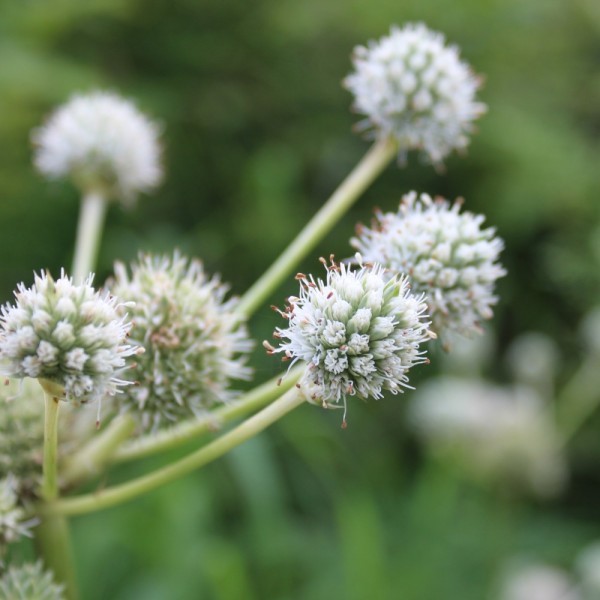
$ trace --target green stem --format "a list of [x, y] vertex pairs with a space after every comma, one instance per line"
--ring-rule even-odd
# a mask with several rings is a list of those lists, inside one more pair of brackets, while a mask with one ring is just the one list
[[40, 508], [49, 514], [70, 515], [84, 514], [104, 509], [127, 501], [144, 494], [187, 474], [213, 461], [252, 437], [304, 402], [304, 396], [295, 386], [274, 402], [229, 432], [198, 450], [183, 458], [165, 467], [126, 483], [85, 495], [57, 500]]
[[166, 430], [134, 440], [119, 447], [111, 457], [111, 462], [124, 462], [149, 456], [164, 451], [172, 449], [186, 442], [190, 441], [207, 432], [220, 429], [225, 423], [246, 415], [261, 408], [278, 397], [293, 386], [297, 382], [305, 367], [301, 366], [292, 370], [284, 377], [279, 376], [263, 384], [248, 392], [238, 400], [214, 410], [210, 414], [198, 419], [185, 421]]
[[248, 318], [259, 308], [268, 297], [296, 266], [332, 228], [335, 224], [389, 163], [398, 151], [397, 143], [390, 137], [376, 142], [323, 206], [288, 247], [271, 266], [244, 295], [237, 307], [237, 312]]
[[121, 444], [132, 434], [135, 428], [135, 421], [131, 415], [125, 414], [116, 417], [101, 433], [94, 437], [90, 443], [80, 449], [69, 459], [61, 470], [61, 484], [65, 486], [87, 480], [99, 474], [108, 463]]
[[57, 467], [58, 430], [59, 398], [51, 392], [51, 382], [39, 381], [44, 389], [45, 404], [44, 438], [42, 471], [43, 475], [41, 490], [41, 496], [46, 500], [52, 500], [58, 496]]
[[107, 208], [107, 202], [101, 193], [97, 191], [90, 191], [84, 195], [82, 202], [79, 218], [72, 274], [75, 283], [82, 283], [95, 268], [100, 240]]

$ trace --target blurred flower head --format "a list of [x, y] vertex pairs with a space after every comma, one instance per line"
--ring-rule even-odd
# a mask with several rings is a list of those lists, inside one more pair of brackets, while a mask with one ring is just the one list
[[0, 597], [12, 600], [66, 600], [63, 586], [55, 583], [51, 572], [44, 570], [42, 563], [39, 561], [35, 563], [27, 563], [17, 566], [11, 565], [0, 579]]
[[479, 380], [465, 380], [448, 377], [440, 377], [424, 383], [413, 396], [409, 411], [410, 420], [416, 431], [437, 458], [451, 461], [470, 476], [483, 483], [510, 489], [517, 488], [544, 497], [555, 495], [563, 488], [567, 475], [565, 459], [561, 452], [558, 432], [543, 402], [533, 390], [525, 387], [500, 388]]
[[34, 522], [25, 520], [25, 512], [22, 507], [18, 506], [18, 483], [15, 477], [10, 475], [0, 480], [0, 554], [2, 554], [8, 544], [14, 543], [23, 537], [30, 537], [31, 533], [30, 529]]
[[497, 261], [503, 246], [502, 240], [496, 236], [493, 228], [482, 229], [483, 216], [460, 211], [461, 203], [457, 201], [452, 205], [444, 199], [433, 200], [426, 194], [411, 192], [403, 197], [397, 213], [378, 213], [371, 229], [360, 225], [356, 237], [351, 240], [351, 245], [360, 252], [364, 260], [379, 263], [392, 273], [403, 273], [408, 276], [415, 293], [425, 293], [434, 331], [440, 336], [452, 332], [469, 335], [480, 330], [480, 322], [493, 316], [491, 307], [498, 301], [494, 293], [495, 281], [507, 273]]
[[60, 398], [78, 404], [99, 399], [106, 395], [114, 395], [122, 386], [130, 384], [118, 377], [125, 366], [125, 359], [138, 351], [126, 342], [131, 323], [118, 314], [119, 301], [106, 293], [102, 294], [93, 289], [91, 274], [82, 285], [76, 285], [63, 272], [56, 282], [48, 273], [36, 275], [33, 286], [27, 289], [22, 282], [15, 293], [16, 303], [3, 305], [0, 320], [0, 357], [4, 374], [9, 377], [20, 378], [28, 377], [36, 378]]
[[509, 570], [505, 577], [498, 600], [582, 600], [575, 585], [568, 575], [560, 569], [543, 564], [530, 564]]
[[413, 295], [404, 276], [384, 279], [382, 266], [352, 266], [332, 264], [327, 267], [326, 281], [299, 274], [300, 297], [289, 297], [285, 312], [280, 313], [288, 320], [288, 328], [276, 328], [275, 337], [285, 340], [276, 350], [265, 343], [270, 352], [282, 352], [285, 360], [304, 361], [308, 367], [300, 385], [309, 400], [327, 406], [343, 401], [345, 407], [347, 396], [357, 396], [362, 399], [382, 398], [386, 390], [396, 395], [409, 385], [407, 372], [413, 365], [426, 362], [421, 344], [430, 338], [425, 304], [422, 296]]
[[414, 149], [421, 150], [432, 163], [440, 163], [452, 150], [467, 147], [468, 135], [473, 129], [473, 121], [486, 111], [485, 105], [475, 100], [475, 95], [482, 82], [459, 57], [458, 48], [444, 45], [444, 35], [430, 30], [422, 23], [410, 23], [401, 28], [393, 27], [389, 36], [384, 36], [377, 42], [355, 48], [353, 60], [355, 69], [343, 82], [354, 95], [354, 109], [368, 118], [360, 124], [363, 129], [373, 129], [377, 137], [395, 137], [402, 153]]
[[158, 141], [158, 127], [150, 121], [130, 102], [113, 93], [98, 91], [85, 95], [77, 95], [55, 111], [41, 128], [34, 130], [32, 138], [36, 146], [34, 162], [40, 172], [50, 178], [69, 177], [85, 193], [96, 192], [128, 202], [133, 201], [137, 193], [150, 190], [158, 184], [162, 176], [160, 161], [161, 150]]
[[249, 379], [251, 371], [245, 364], [253, 344], [244, 325], [233, 311], [235, 300], [224, 300], [228, 289], [217, 277], [208, 278], [200, 261], [186, 259], [175, 252], [173, 257], [142, 256], [131, 268], [131, 276], [123, 263], [115, 264], [115, 279], [110, 285], [116, 296], [136, 304], [131, 313], [134, 324], [131, 334], [132, 341], [146, 349], [132, 371], [138, 385], [129, 388], [117, 399], [122, 409], [130, 409], [139, 416], [143, 429], [155, 429], [204, 412], [215, 404], [226, 402], [235, 394], [229, 389], [232, 379]]
[[585, 600], [597, 600], [600, 596], [600, 541], [596, 541], [583, 549], [577, 557], [575, 566], [580, 579]]

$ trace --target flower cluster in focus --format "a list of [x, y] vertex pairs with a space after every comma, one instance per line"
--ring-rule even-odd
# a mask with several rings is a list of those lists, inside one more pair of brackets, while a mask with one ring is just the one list
[[360, 252], [364, 260], [380, 263], [392, 273], [404, 273], [408, 276], [415, 293], [425, 293], [434, 331], [443, 337], [448, 330], [467, 335], [479, 330], [479, 322], [492, 317], [491, 307], [498, 301], [493, 291], [496, 280], [506, 274], [497, 261], [504, 244], [492, 228], [482, 229], [483, 216], [460, 211], [460, 202], [451, 205], [444, 199], [432, 200], [428, 195], [411, 192], [403, 197], [397, 213], [378, 213], [372, 228], [359, 227], [357, 236], [350, 243]]
[[288, 328], [276, 328], [275, 337], [285, 341], [276, 349], [265, 343], [268, 351], [284, 353], [285, 358], [294, 362], [302, 360], [309, 366], [300, 384], [309, 400], [327, 406], [343, 402], [345, 407], [347, 397], [355, 395], [362, 399], [381, 399], [385, 391], [397, 394], [407, 387], [407, 372], [413, 366], [427, 361], [420, 345], [430, 338], [425, 304], [422, 296], [412, 295], [405, 277], [384, 278], [384, 269], [377, 265], [354, 267], [332, 263], [327, 268], [326, 281], [300, 275], [300, 297], [289, 297], [286, 311], [281, 313], [288, 321]]
[[0, 579], [0, 597], [7, 600], [66, 600], [63, 586], [55, 583], [52, 573], [44, 570], [42, 563], [39, 561], [35, 563], [28, 563], [18, 566], [12, 565], [3, 575]]
[[368, 117], [362, 128], [375, 128], [377, 137], [391, 136], [397, 140], [401, 153], [418, 148], [434, 163], [438, 163], [453, 150], [466, 147], [473, 122], [485, 111], [485, 105], [474, 100], [481, 81], [460, 58], [457, 47], [445, 46], [443, 34], [431, 31], [424, 24], [407, 24], [402, 29], [392, 28], [390, 35], [372, 43], [368, 47], [360, 46], [354, 50], [354, 71], [344, 81], [345, 85], [354, 95], [354, 108]]
[[199, 261], [189, 261], [176, 253], [172, 258], [145, 256], [131, 267], [131, 276], [123, 263], [117, 263], [112, 290], [118, 297], [136, 304], [131, 312], [134, 324], [131, 334], [132, 341], [146, 350], [132, 371], [138, 385], [126, 390], [118, 400], [121, 406], [141, 416], [143, 429], [153, 429], [201, 414], [215, 404], [226, 402], [234, 396], [229, 387], [231, 379], [249, 379], [252, 371], [244, 364], [253, 345], [240, 318], [233, 311], [235, 301], [225, 299], [228, 288], [215, 277], [209, 279]]
[[77, 95], [53, 113], [45, 125], [34, 132], [33, 140], [36, 145], [35, 163], [40, 172], [51, 178], [70, 177], [83, 192], [97, 191], [127, 201], [133, 200], [137, 193], [151, 189], [159, 183], [162, 176], [158, 138], [158, 127], [150, 121], [130, 102], [112, 93], [98, 91], [85, 95]]
[[126, 342], [131, 323], [118, 314], [119, 301], [115, 297], [97, 292], [92, 286], [92, 275], [82, 285], [76, 285], [64, 273], [56, 280], [47, 273], [35, 276], [33, 287], [27, 288], [21, 283], [15, 293], [16, 303], [3, 305], [0, 320], [0, 355], [5, 376], [19, 378], [30, 377], [54, 384], [55, 394], [76, 404], [99, 399], [106, 395], [113, 395], [129, 382], [119, 379], [119, 372], [125, 368], [125, 359], [138, 351]]

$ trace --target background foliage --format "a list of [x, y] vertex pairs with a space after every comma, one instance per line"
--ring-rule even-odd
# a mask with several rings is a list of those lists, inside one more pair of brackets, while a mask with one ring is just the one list
[[[349, 70], [352, 46], [387, 33], [390, 24], [420, 19], [462, 47], [462, 56], [487, 78], [481, 97], [490, 106], [466, 157], [451, 157], [441, 174], [411, 158], [408, 169], [390, 168], [301, 268], [318, 272], [318, 254], [349, 255], [348, 241], [356, 221], [369, 221], [373, 205], [393, 211], [401, 194], [413, 189], [449, 197], [464, 196], [467, 209], [484, 213], [507, 243], [503, 261], [510, 274], [500, 284], [501, 302], [491, 325], [497, 349], [485, 375], [502, 383], [509, 377], [503, 356], [509, 343], [522, 331], [539, 330], [555, 339], [561, 352], [559, 384], [575, 370], [585, 354], [577, 331], [582, 317], [600, 299], [600, 207], [599, 148], [600, 118], [600, 10], [594, 0], [424, 0], [390, 1], [254, 0], [87, 0], [4, 2], [0, 8], [0, 256], [0, 299], [8, 301], [17, 281], [31, 282], [33, 269], [59, 270], [70, 263], [78, 205], [77, 193], [66, 183], [47, 184], [32, 170], [29, 131], [73, 92], [105, 87], [122, 93], [163, 123], [167, 180], [155, 196], [141, 199], [132, 212], [111, 206], [96, 279], [103, 282], [116, 258], [133, 259], [139, 250], [170, 252], [174, 246], [203, 259], [209, 272], [220, 272], [238, 294], [243, 292], [285, 246], [366, 150], [367, 143], [351, 133], [350, 95], [339, 84]], [[535, 556], [569, 568], [580, 546], [600, 536], [600, 418], [590, 421], [570, 446], [571, 483], [563, 496], [544, 505], [471, 485], [425, 457], [405, 425], [405, 397], [351, 407], [348, 430], [340, 431], [340, 415], [303, 407], [263, 435], [195, 475], [129, 505], [73, 521], [84, 599], [331, 598], [481, 599], [491, 593], [506, 560], [515, 555]], [[250, 324], [258, 340], [269, 336], [279, 317], [265, 307]], [[258, 381], [274, 375], [280, 367], [257, 350], [254, 362]], [[442, 360], [434, 350], [430, 367], [422, 368], [413, 380], [435, 374]], [[279, 304], [296, 288], [292, 282], [272, 299]]]

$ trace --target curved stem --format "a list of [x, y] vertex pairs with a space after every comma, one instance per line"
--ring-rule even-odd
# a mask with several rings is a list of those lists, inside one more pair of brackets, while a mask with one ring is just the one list
[[104, 224], [107, 207], [107, 202], [99, 191], [90, 191], [83, 196], [78, 224], [72, 275], [75, 283], [81, 283], [86, 279], [90, 272], [94, 271], [96, 263], [101, 234]]
[[62, 499], [41, 506], [40, 510], [45, 514], [72, 515], [90, 513], [122, 503], [144, 494], [187, 474], [203, 466], [220, 457], [261, 431], [304, 402], [304, 396], [295, 386], [270, 405], [229, 432], [200, 449], [177, 461], [145, 476], [140, 477], [129, 482], [82, 496]]
[[392, 138], [386, 138], [375, 143], [323, 206], [288, 247], [271, 266], [244, 295], [237, 306], [236, 311], [247, 318], [252, 315], [271, 293], [289, 274], [296, 266], [332, 228], [341, 217], [389, 163], [398, 151], [397, 143]]
[[248, 392], [238, 400], [214, 410], [210, 414], [198, 419], [185, 421], [166, 430], [134, 440], [119, 447], [110, 458], [110, 462], [124, 462], [153, 455], [160, 452], [174, 448], [186, 442], [190, 441], [207, 432], [220, 429], [225, 423], [248, 414], [263, 407], [289, 389], [297, 382], [305, 367], [301, 366], [292, 370], [284, 377], [279, 376], [267, 382]]

